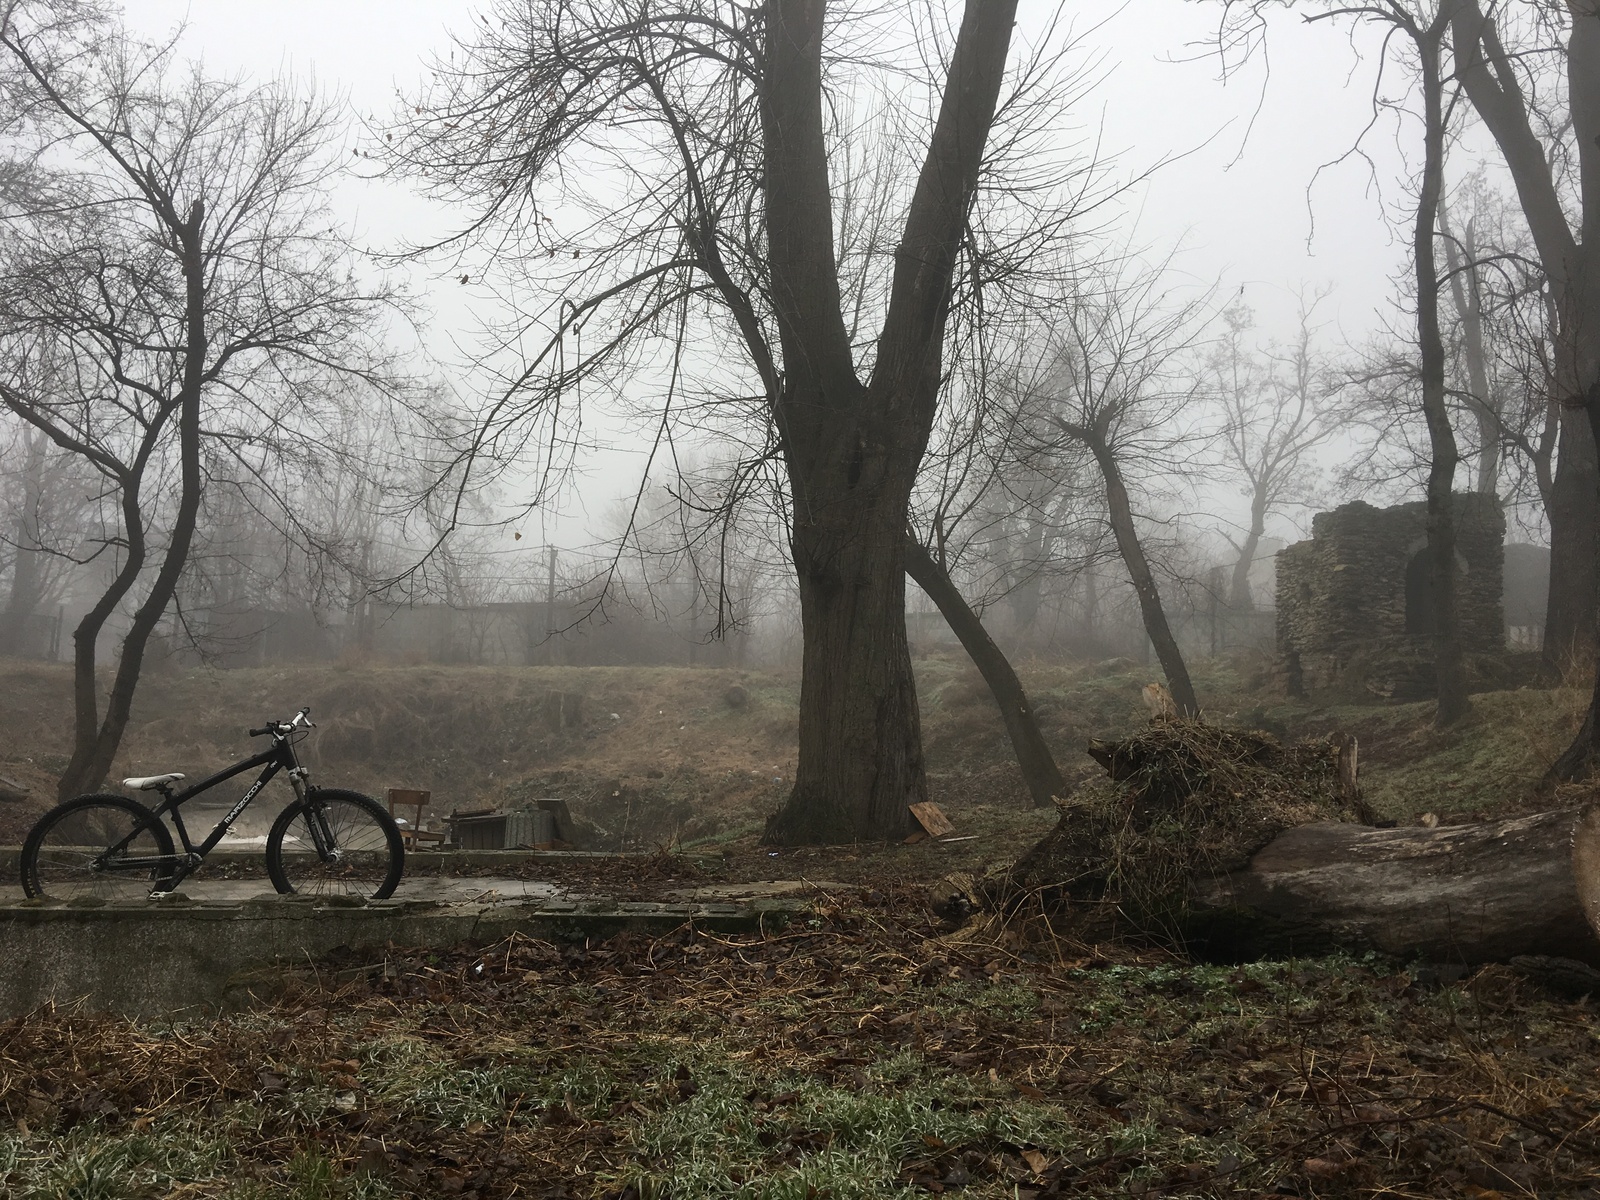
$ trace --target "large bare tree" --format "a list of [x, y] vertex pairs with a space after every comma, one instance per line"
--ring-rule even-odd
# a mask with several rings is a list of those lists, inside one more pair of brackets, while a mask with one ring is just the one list
[[[1474, 108], [1496, 140], [1510, 173], [1551, 290], [1556, 330], [1555, 386], [1561, 403], [1558, 467], [1548, 509], [1552, 542], [1551, 592], [1545, 632], [1545, 656], [1555, 666], [1569, 654], [1594, 655], [1596, 643], [1597, 548], [1600, 544], [1600, 334], [1600, 267], [1594, 258], [1600, 246], [1600, 6], [1593, 0], [1571, 0], [1562, 11], [1553, 6], [1484, 4], [1477, 0], [1459, 0], [1451, 30], [1462, 85]], [[1572, 746], [1553, 764], [1548, 777], [1551, 782], [1590, 774], [1600, 753], [1600, 656], [1596, 656], [1596, 685], [1587, 718]], [[1566, 113], [1555, 120], [1530, 98], [1530, 85], [1551, 55], [1523, 53], [1530, 48], [1547, 49], [1564, 32], [1557, 60], [1565, 69]], [[1505, 30], [1508, 17], [1529, 40], [1530, 47], [1508, 46]]]
[[[1600, 217], [1600, 29], [1600, 16], [1591, 0], [1575, 0], [1565, 6], [1460, 1], [1455, 7], [1451, 30], [1460, 82], [1477, 114], [1494, 137], [1509, 171], [1550, 289], [1555, 327], [1554, 387], [1561, 414], [1555, 472], [1547, 510], [1552, 542], [1552, 570], [1543, 654], [1554, 672], [1596, 650], [1596, 597], [1600, 582], [1600, 471], [1593, 421], [1596, 389], [1600, 389], [1600, 328], [1592, 262]], [[1561, 83], [1540, 93], [1554, 63], [1564, 67], [1565, 105], [1554, 99]], [[1508, 26], [1525, 44], [1507, 44]]]
[[[1443, 191], [1445, 154], [1454, 99], [1449, 60], [1451, 22], [1459, 7], [1457, 0], [1283, 0], [1222, 0], [1224, 17], [1218, 41], [1225, 55], [1261, 36], [1269, 9], [1298, 8], [1309, 22], [1340, 20], [1354, 26], [1371, 25], [1382, 32], [1378, 86], [1371, 96], [1376, 113], [1385, 108], [1420, 124], [1422, 152], [1414, 183], [1416, 196], [1409, 236], [1414, 287], [1417, 394], [1429, 441], [1429, 465], [1426, 488], [1429, 619], [1436, 676], [1436, 724], [1448, 727], [1469, 711], [1455, 597], [1457, 560], [1453, 505], [1454, 482], [1460, 456], [1448, 404], [1446, 352], [1440, 322], [1437, 220]], [[1392, 58], [1407, 74], [1398, 94], [1389, 92], [1380, 82]]]
[[[873, 21], [817, 0], [773, 0], [743, 9], [700, 0], [663, 7], [647, 0], [548, 0], [496, 6], [436, 69], [437, 86], [410, 106], [393, 144], [396, 166], [428, 179], [438, 195], [471, 211], [470, 223], [434, 250], [459, 249], [466, 264], [492, 258], [541, 300], [517, 327], [542, 333], [462, 451], [462, 465], [487, 455], [539, 421], [548, 432], [571, 418], [577, 383], [639, 378], [644, 336], [673, 332], [671, 385], [658, 393], [663, 410], [675, 405], [687, 310], [703, 333], [690, 350], [710, 370], [743, 374], [749, 389], [724, 388], [723, 413], [771, 433], [767, 451], [783, 463], [804, 636], [799, 759], [794, 789], [766, 831], [778, 843], [901, 837], [908, 827], [907, 805], [927, 797], [917, 706], [904, 625], [905, 536], [909, 501], [939, 404], [950, 315], [957, 286], [982, 289], [995, 281], [987, 216], [1006, 162], [1037, 173], [1052, 151], [1008, 135], [990, 144], [998, 112], [1022, 113], [1047, 69], [1026, 63], [1003, 101], [1015, 0], [969, 0], [956, 11], [882, 9]], [[905, 187], [893, 197], [892, 236], [852, 254], [837, 240], [842, 171], [878, 97], [897, 114], [877, 152], [906, 162]], [[879, 21], [897, 23], [920, 44], [929, 72], [868, 69]], [[1042, 221], [1022, 231], [1042, 243], [1060, 230]]]
[[[74, 8], [72, 23], [57, 23], [57, 5], [11, 7], [0, 24], [0, 84], [8, 148], [16, 161], [49, 163], [53, 183], [34, 197], [8, 195], [0, 260], [0, 403], [93, 469], [119, 512], [105, 539], [114, 561], [108, 585], [74, 630], [75, 725], [72, 755], [58, 785], [63, 798], [100, 785], [120, 744], [149, 640], [172, 602], [194, 543], [210, 454], [230, 459], [240, 471], [265, 480], [268, 462], [287, 458], [307, 474], [336, 449], [318, 423], [335, 400], [334, 380], [384, 384], [389, 366], [378, 346], [386, 296], [357, 278], [353, 255], [326, 206], [327, 189], [338, 167], [338, 109], [288, 84], [222, 83], [177, 60], [175, 45], [144, 46], [108, 18]], [[132, 605], [103, 712], [97, 671], [101, 639], [114, 615]]]

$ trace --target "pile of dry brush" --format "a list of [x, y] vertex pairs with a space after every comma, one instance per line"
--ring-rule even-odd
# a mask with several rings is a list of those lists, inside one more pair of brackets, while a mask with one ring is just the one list
[[1266, 732], [1225, 728], [1188, 720], [1160, 719], [1123, 741], [1091, 743], [1088, 751], [1108, 772], [1058, 803], [1060, 818], [1057, 826], [1002, 877], [987, 880], [981, 889], [988, 900], [1013, 909], [1024, 897], [1055, 904], [1065, 900], [1145, 926], [1166, 924], [1183, 912], [1193, 879], [1244, 868], [1252, 856], [1285, 829], [1315, 821], [1364, 819], [1367, 814], [1339, 761], [1345, 743], [1339, 738], [1307, 740], [1285, 746]]

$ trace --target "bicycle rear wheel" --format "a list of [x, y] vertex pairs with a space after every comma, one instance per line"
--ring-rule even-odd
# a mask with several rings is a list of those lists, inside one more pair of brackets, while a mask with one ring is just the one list
[[338, 789], [313, 789], [305, 799], [283, 809], [268, 835], [266, 857], [269, 876], [279, 893], [350, 895], [382, 900], [392, 894], [403, 872], [404, 852], [400, 829], [382, 805], [361, 793]]
[[141, 899], [166, 887], [176, 867], [172, 837], [162, 821], [149, 809], [128, 798], [110, 793], [79, 796], [48, 811], [29, 832], [21, 854], [20, 871], [23, 890], [28, 897], [70, 900], [86, 898], [113, 900]]

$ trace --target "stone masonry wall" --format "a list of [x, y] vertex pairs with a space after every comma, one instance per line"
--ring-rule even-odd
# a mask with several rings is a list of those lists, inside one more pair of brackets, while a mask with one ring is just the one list
[[[1293, 680], [1303, 671], [1305, 686], [1317, 687], [1336, 681], [1345, 666], [1363, 654], [1431, 655], [1428, 639], [1407, 632], [1407, 572], [1413, 558], [1426, 547], [1426, 502], [1417, 502], [1381, 509], [1358, 500], [1314, 517], [1312, 538], [1285, 548], [1277, 557], [1277, 646]], [[1475, 493], [1456, 493], [1454, 508], [1457, 542], [1457, 604], [1463, 650], [1469, 653], [1495, 653], [1505, 648], [1502, 604], [1505, 521], [1497, 499]]]

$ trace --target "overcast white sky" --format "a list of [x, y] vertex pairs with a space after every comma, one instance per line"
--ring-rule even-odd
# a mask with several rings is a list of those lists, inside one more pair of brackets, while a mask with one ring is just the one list
[[[1360, 328], [1388, 294], [1386, 278], [1402, 260], [1383, 224], [1366, 165], [1353, 162], [1325, 174], [1307, 208], [1306, 188], [1318, 166], [1346, 151], [1369, 116], [1370, 68], [1356, 67], [1349, 43], [1339, 29], [1278, 19], [1272, 37], [1272, 76], [1247, 141], [1244, 136], [1260, 96], [1258, 70], [1223, 87], [1212, 59], [1193, 60], [1214, 25], [1218, 5], [1194, 0], [1086, 0], [1064, 7], [1080, 28], [1099, 25], [1085, 43], [1105, 55], [1108, 77], [1083, 114], [1086, 125], [1104, 121], [1107, 148], [1120, 153], [1130, 172], [1173, 153], [1195, 152], [1163, 169], [1145, 189], [1139, 239], [1159, 248], [1182, 239], [1191, 249], [1185, 262], [1198, 275], [1243, 283], [1259, 309], [1270, 308], [1273, 290], [1308, 280], [1338, 280], [1341, 321]], [[477, 6], [421, 0], [129, 0], [125, 11], [134, 29], [157, 35], [187, 20], [186, 48], [216, 68], [266, 76], [286, 69], [347, 93], [356, 111], [381, 117], [389, 111], [397, 85], [410, 90], [421, 76], [424, 57], [446, 46], [445, 30], [462, 25]], [[377, 236], [401, 226], [410, 213], [368, 195], [362, 202], [363, 224]], [[1024, 23], [1037, 19], [1047, 6], [1023, 4]], [[1368, 144], [1382, 153], [1392, 148], [1380, 132]], [[1391, 152], [1380, 165], [1386, 174], [1399, 165]], [[1308, 247], [1313, 211], [1318, 231]]]
[[[1328, 316], [1352, 340], [1372, 327], [1392, 292], [1390, 277], [1404, 265], [1404, 249], [1386, 226], [1368, 166], [1357, 159], [1325, 172], [1308, 201], [1307, 190], [1318, 167], [1347, 151], [1370, 116], [1371, 67], [1358, 65], [1346, 35], [1327, 24], [1308, 29], [1295, 18], [1278, 20], [1271, 43], [1272, 71], [1263, 97], [1259, 68], [1225, 85], [1200, 45], [1214, 29], [1218, 5], [1190, 0], [1084, 0], [1065, 9], [1081, 29], [1099, 24], [1085, 44], [1103, 56], [1107, 77], [1082, 114], [1085, 125], [1104, 125], [1106, 149], [1118, 153], [1129, 174], [1169, 155], [1184, 154], [1144, 185], [1127, 215], [1137, 240], [1159, 254], [1179, 242], [1187, 248], [1178, 263], [1196, 278], [1244, 292], [1264, 328], [1283, 328], [1293, 310], [1292, 290], [1304, 283], [1337, 286]], [[446, 47], [445, 29], [463, 24], [476, 6], [433, 0], [127, 0], [127, 22], [137, 31], [156, 36], [187, 20], [186, 52], [217, 70], [263, 76], [289, 71], [346, 94], [357, 113], [381, 118], [391, 110], [396, 87], [413, 90], [427, 55]], [[389, 187], [352, 186], [342, 200], [374, 243], [386, 244], [431, 218], [429, 208]], [[470, 340], [464, 290], [441, 282], [430, 290], [438, 316], [433, 333], [442, 354], [452, 333]], [[1391, 132], [1378, 130], [1368, 139], [1388, 202], [1404, 200], [1396, 175], [1403, 169]], [[1037, 22], [1048, 8], [1023, 3], [1023, 23]]]

